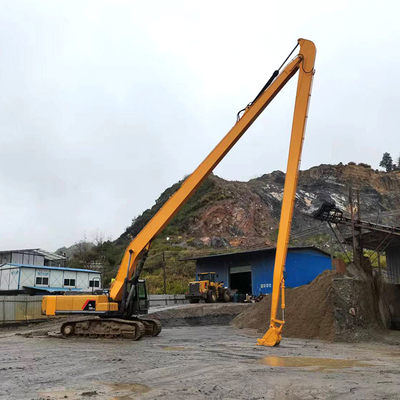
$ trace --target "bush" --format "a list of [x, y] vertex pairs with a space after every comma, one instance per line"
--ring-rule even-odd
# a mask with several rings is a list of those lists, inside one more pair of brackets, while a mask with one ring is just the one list
[[358, 163], [358, 167], [359, 166], [366, 168], [371, 169], [371, 165], [364, 163]]

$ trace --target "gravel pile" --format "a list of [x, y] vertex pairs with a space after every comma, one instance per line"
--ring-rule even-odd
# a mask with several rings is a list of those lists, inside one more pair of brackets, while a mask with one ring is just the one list
[[[335, 340], [335, 319], [332, 295], [333, 293], [333, 278], [338, 275], [331, 271], [325, 271], [309, 284], [296, 288], [290, 289], [286, 289], [286, 303], [285, 318], [286, 322], [284, 326], [283, 333], [285, 337], [331, 340]], [[255, 329], [264, 334], [269, 328], [270, 316], [271, 296], [269, 295], [250, 309], [246, 310], [236, 317], [231, 323], [234, 327]], [[278, 318], [282, 317], [279, 309]]]

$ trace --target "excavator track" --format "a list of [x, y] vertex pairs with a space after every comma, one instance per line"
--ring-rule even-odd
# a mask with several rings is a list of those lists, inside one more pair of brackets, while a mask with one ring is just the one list
[[124, 338], [131, 339], [135, 341], [140, 340], [144, 335], [146, 331], [145, 325], [139, 320], [135, 321], [135, 320], [93, 318], [79, 321], [69, 321], [62, 324], [60, 331], [63, 336], [71, 337], [76, 336], [96, 338]]
[[144, 325], [145, 329], [145, 335], [148, 336], [157, 336], [161, 333], [162, 329], [162, 326], [159, 320], [147, 318], [137, 318], [139, 319], [135, 320], [140, 322]]

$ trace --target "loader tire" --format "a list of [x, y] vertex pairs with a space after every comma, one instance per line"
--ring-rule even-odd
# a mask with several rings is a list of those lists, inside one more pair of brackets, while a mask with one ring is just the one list
[[215, 290], [214, 289], [210, 289], [207, 294], [207, 302], [210, 303], [216, 303], [217, 301], [217, 295]]
[[224, 289], [223, 296], [223, 301], [225, 302], [229, 302], [231, 301], [231, 297], [229, 289]]

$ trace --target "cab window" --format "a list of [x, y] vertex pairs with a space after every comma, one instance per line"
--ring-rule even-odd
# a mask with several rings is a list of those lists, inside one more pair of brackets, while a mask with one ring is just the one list
[[139, 282], [137, 287], [138, 289], [139, 300], [140, 299], [146, 299], [147, 297], [145, 284], [143, 282]]

